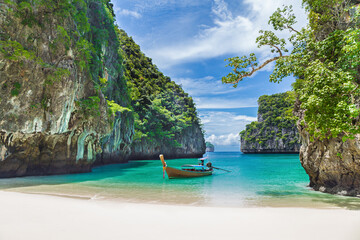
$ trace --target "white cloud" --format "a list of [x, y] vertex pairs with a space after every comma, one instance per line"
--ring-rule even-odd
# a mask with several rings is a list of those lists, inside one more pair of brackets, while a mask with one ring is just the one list
[[224, 98], [204, 97], [195, 97], [194, 100], [198, 109], [223, 109], [240, 108], [253, 107], [257, 107], [257, 98], [241, 98], [241, 96], [236, 98]]
[[248, 8], [243, 15], [234, 16], [228, 8], [225, 0], [214, 0], [214, 5], [211, 12], [215, 15], [213, 22], [213, 26], [203, 29], [191, 38], [178, 41], [174, 40], [175, 44], [171, 44], [152, 49], [145, 51], [152, 57], [159, 67], [163, 68], [167, 68], [179, 63], [194, 61], [201, 59], [206, 59], [226, 55], [236, 55], [247, 54], [251, 52], [268, 52], [268, 49], [258, 50], [255, 42], [259, 29], [269, 29], [268, 22], [269, 17], [279, 6], [293, 4], [295, 15], [300, 16], [298, 26], [301, 27], [305, 25], [306, 21], [305, 13], [301, 6], [301, 1], [297, 0], [245, 0], [244, 2]]
[[231, 53], [238, 53], [247, 51], [249, 49], [256, 49], [255, 40], [257, 35], [256, 31], [252, 32], [253, 24], [246, 18], [239, 16], [232, 20], [227, 20], [223, 21], [219, 20], [215, 20], [215, 26], [204, 30], [198, 34], [195, 38], [186, 40], [179, 44], [167, 46], [158, 49], [154, 49], [147, 51], [161, 68], [166, 68], [179, 63], [215, 57]]
[[176, 78], [172, 79], [178, 84], [181, 85], [183, 89], [193, 97], [195, 103], [198, 109], [204, 108], [213, 109], [237, 108], [250, 107], [257, 107], [257, 98], [245, 98], [241, 96], [241, 91], [247, 91], [249, 87], [239, 87], [235, 88], [229, 84], [222, 84], [221, 80], [217, 80], [211, 76], [207, 76], [202, 78]]
[[240, 87], [234, 88], [232, 85], [228, 84], [222, 84], [221, 80], [216, 80], [214, 77], [210, 76], [205, 76], [207, 77], [199, 78], [175, 78], [171, 79], [174, 80], [177, 84], [181, 85], [186, 92], [193, 96], [206, 95], [218, 95], [239, 92], [247, 88], [245, 87]]
[[214, 7], [212, 8], [212, 12], [218, 17], [222, 20], [228, 20], [232, 18], [232, 14], [228, 9], [228, 7], [227, 3], [223, 0], [214, 0]]
[[165, 8], [168, 6], [184, 7], [191, 6], [198, 6], [203, 4], [204, 0], [180, 0], [182, 1], [174, 0], [130, 0], [137, 8], [142, 10], [143, 11], [150, 11], [155, 8]]
[[233, 145], [239, 145], [239, 133], [244, 130], [246, 125], [252, 123], [250, 122], [258, 120], [256, 117], [249, 116], [232, 112], [229, 112], [224, 109], [220, 111], [200, 111], [199, 115], [203, 124], [204, 124], [206, 131], [206, 140], [216, 145]]
[[233, 133], [229, 133], [231, 134], [217, 136], [215, 135], [214, 134], [206, 138], [206, 141], [210, 142], [215, 145], [223, 145], [221, 146], [228, 145], [232, 146], [236, 145], [240, 145], [239, 144], [240, 139], [239, 134]]
[[126, 9], [115, 8], [115, 11], [116, 15], [129, 16], [136, 18], [137, 18], [137, 19], [142, 17], [141, 14], [135, 11], [133, 11]]
[[240, 115], [233, 118], [236, 120], [243, 120], [251, 122], [253, 121], [257, 121], [257, 117], [251, 117], [244, 115]]

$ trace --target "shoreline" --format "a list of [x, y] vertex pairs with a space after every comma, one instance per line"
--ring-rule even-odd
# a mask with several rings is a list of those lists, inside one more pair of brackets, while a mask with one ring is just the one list
[[[302, 209], [325, 210], [330, 210], [334, 209], [359, 211], [360, 212], [359, 208], [352, 209], [345, 206], [334, 206], [333, 204], [317, 203], [305, 201], [300, 203], [298, 201], [296, 204], [292, 202], [287, 199], [278, 199], [277, 201], [263, 202], [256, 205], [229, 205], [216, 203], [202, 202], [203, 201], [197, 202], [187, 203], [179, 201], [164, 201], [163, 199], [151, 200], [147, 200], [138, 198], [128, 197], [130, 198], [123, 197], [109, 198], [105, 196], [101, 196], [78, 195], [62, 193], [38, 192], [29, 191], [31, 192], [22, 191], [6, 190], [2, 189], [4, 190], [0, 190], [0, 198], [2, 192], [7, 193], [15, 193], [22, 194], [30, 196], [39, 196], [69, 199], [85, 201], [104, 202], [118, 204], [146, 204], [162, 206], [195, 207], [219, 208], [230, 209], [253, 209], [262, 208], [285, 209], [289, 208], [294, 209]], [[347, 196], [341, 196], [347, 198]]]
[[169, 239], [261, 239], [288, 240], [337, 239], [358, 240], [360, 236], [360, 211], [337, 209], [280, 208], [265, 207], [243, 208], [204, 207], [141, 203], [119, 202], [96, 200], [89, 200], [34, 194], [28, 194], [4, 191], [0, 191], [0, 203], [1, 209], [0, 226], [0, 239], [107, 239]]
[[[235, 203], [233, 198], [229, 199], [228, 198], [216, 199], [197, 198], [194, 196], [190, 197], [185, 194], [183, 198], [181, 194], [176, 196], [171, 196], [171, 192], [164, 194], [160, 192], [154, 193], [142, 192], [143, 196], [139, 195], [139, 192], [134, 193], [125, 191], [122, 194], [103, 191], [98, 193], [89, 191], [86, 187], [82, 189], [77, 186], [66, 185], [61, 185], [57, 188], [34, 189], [27, 187], [0, 189], [0, 192], [25, 194], [31, 196], [44, 196], [89, 201], [111, 202], [116, 204], [120, 203], [139, 204], [147, 204], [186, 207], [186, 206], [195, 207], [224, 208], [269, 208], [280, 209], [284, 208], [303, 209], [326, 209], [360, 210], [360, 206], [357, 197], [351, 197], [347, 196], [335, 195], [338, 198], [335, 202], [330, 201], [334, 195], [324, 193], [320, 193], [310, 189], [308, 190], [322, 195], [319, 199], [295, 196], [293, 199], [288, 197], [284, 198], [262, 198], [254, 199], [250, 198], [241, 200]], [[352, 201], [356, 201], [354, 204]]]

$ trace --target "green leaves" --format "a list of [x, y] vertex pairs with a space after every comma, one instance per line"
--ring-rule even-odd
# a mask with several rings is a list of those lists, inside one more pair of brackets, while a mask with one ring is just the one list
[[282, 51], [287, 52], [289, 51], [285, 48], [286, 43], [285, 39], [281, 39], [276, 36], [275, 33], [274, 33], [270, 31], [266, 31], [260, 30], [259, 33], [261, 34], [263, 34], [258, 37], [257, 36], [256, 43], [258, 44], [258, 48], [259, 48], [266, 45], [270, 46], [272, 54], [273, 53], [275, 52], [281, 55], [282, 57]]
[[269, 95], [264, 95], [259, 98], [258, 103], [259, 104], [258, 115], [261, 116], [262, 120], [261, 122], [252, 122], [251, 124], [247, 125], [245, 130], [240, 133], [241, 138], [246, 141], [250, 143], [257, 143], [264, 147], [269, 140], [282, 139], [284, 143], [292, 145], [299, 141], [297, 136], [291, 140], [286, 133], [283, 136], [283, 132], [296, 132], [296, 119], [293, 114], [293, 110], [295, 99], [294, 92], [285, 92], [287, 93], [276, 94], [268, 96]]
[[225, 83], [233, 83], [235, 88], [236, 87], [237, 87], [238, 82], [242, 80], [245, 77], [249, 76], [254, 69], [254, 68], [258, 66], [257, 58], [255, 54], [251, 53], [249, 57], [245, 56], [240, 57], [242, 58], [236, 57], [230, 58], [225, 60], [229, 61], [229, 64], [226, 65], [226, 67], [233, 67], [232, 72], [230, 72], [227, 76], [222, 78], [222, 82]]
[[31, 51], [26, 50], [20, 43], [16, 41], [7, 40], [5, 41], [0, 41], [0, 52], [6, 60], [7, 59], [16, 62], [18, 62], [26, 60], [35, 60], [37, 59], [35, 53]]
[[18, 96], [20, 92], [21, 84], [19, 82], [15, 82], [13, 85], [13, 87], [11, 91], [11, 96], [16, 97], [14, 96]]
[[286, 29], [291, 29], [289, 30], [296, 31], [292, 28], [295, 23], [296, 25], [296, 18], [293, 12], [292, 6], [291, 5], [289, 6], [284, 6], [282, 9], [278, 8], [270, 17], [268, 24], [273, 26], [274, 30], [278, 30], [282, 31]]
[[[253, 72], [258, 70], [265, 64], [276, 61], [274, 70], [270, 77], [271, 82], [281, 82], [283, 78], [293, 75], [299, 79], [292, 85], [301, 103], [301, 107], [305, 110], [304, 125], [313, 138], [328, 138], [340, 136], [346, 136], [345, 138], [352, 138], [354, 134], [360, 133], [358, 118], [360, 114], [360, 110], [356, 103], [360, 96], [360, 91], [358, 86], [360, 59], [360, 31], [355, 20], [346, 20], [345, 18], [352, 7], [338, 0], [321, 0], [311, 1], [303, 0], [309, 11], [310, 23], [309, 27], [298, 31], [292, 28], [296, 21], [291, 7], [285, 7], [276, 11], [270, 18], [269, 22], [275, 30], [289, 30], [294, 33], [288, 40], [293, 46], [291, 54], [285, 57], [281, 54], [286, 51], [286, 41], [277, 37], [275, 33], [270, 31], [260, 31], [261, 35], [256, 39], [259, 47], [268, 45], [272, 48], [271, 52], [279, 54], [278, 58], [269, 59], [261, 65], [247, 57], [237, 58], [230, 58], [228, 66], [234, 67], [233, 72], [223, 79], [223, 83], [231, 83], [235, 86], [245, 77], [251, 76]], [[260, 65], [257, 69], [254, 63]]]
[[[290, 51], [286, 48], [287, 42], [285, 39], [277, 37], [275, 33], [271, 31], [267, 31], [259, 30], [261, 35], [257, 37], [256, 42], [259, 48], [263, 46], [269, 46], [271, 50], [271, 53], [275, 53], [279, 55], [267, 60], [263, 63], [259, 64], [256, 57], [254, 53], [250, 53], [249, 57], [245, 56], [241, 57], [242, 58], [236, 57], [225, 59], [230, 62], [227, 66], [233, 67], [232, 71], [227, 76], [222, 78], [222, 83], [228, 83], [233, 84], [234, 87], [237, 87], [238, 83], [244, 79], [244, 78], [252, 76], [255, 72], [260, 70], [271, 62], [279, 60], [286, 57], [282, 54]], [[296, 22], [295, 17], [292, 12], [292, 6], [288, 7], [284, 7], [283, 9], [278, 9], [270, 18], [269, 24], [272, 24], [275, 30], [282, 30], [286, 29], [296, 33], [287, 40], [295, 45], [299, 45], [297, 35], [301, 34], [292, 27]], [[283, 72], [270, 81], [278, 82], [282, 80], [282, 76], [288, 76], [289, 74]]]
[[100, 110], [100, 98], [97, 96], [91, 96], [85, 99], [82, 99], [76, 102], [76, 103], [80, 108], [81, 111], [83, 115], [87, 117], [94, 116], [99, 116], [101, 115]]
[[124, 107], [123, 107], [116, 103], [112, 100], [111, 101], [107, 100], [107, 102], [109, 110], [109, 114], [115, 116], [116, 116], [117, 111], [118, 112], [122, 113], [126, 111], [129, 112], [131, 112], [131, 109]]
[[125, 75], [128, 81], [128, 87], [131, 93], [132, 105], [135, 113], [135, 140], [140, 141], [145, 138], [148, 141], [155, 141], [158, 143], [164, 143], [176, 147], [180, 146], [176, 139], [183, 131], [194, 124], [200, 124], [198, 119], [194, 103], [191, 97], [186, 94], [181, 87], [167, 77], [163, 75], [153, 63], [151, 59], [147, 57], [140, 51], [140, 47], [122, 30], [118, 30], [118, 34], [121, 44], [123, 55], [125, 59]]
[[68, 69], [60, 68], [54, 68], [53, 70], [52, 68], [52, 73], [49, 73], [46, 78], [45, 84], [52, 85], [54, 82], [58, 82], [65, 78], [69, 77], [71, 73], [70, 72]]
[[80, 38], [80, 39], [76, 44], [76, 61], [78, 65], [81, 70], [88, 69], [89, 67], [90, 60], [92, 59], [92, 55], [91, 54], [93, 45], [88, 41], [84, 38]]

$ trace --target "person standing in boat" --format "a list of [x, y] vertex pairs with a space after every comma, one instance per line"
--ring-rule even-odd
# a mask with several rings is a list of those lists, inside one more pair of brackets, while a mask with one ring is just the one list
[[204, 166], [204, 162], [205, 158], [200, 158], [199, 161], [200, 159], [199, 165]]
[[206, 165], [211, 171], [213, 169], [212, 164], [209, 160]]

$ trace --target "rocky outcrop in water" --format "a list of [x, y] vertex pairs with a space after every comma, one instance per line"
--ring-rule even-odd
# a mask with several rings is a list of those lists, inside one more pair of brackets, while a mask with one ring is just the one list
[[300, 149], [299, 135], [296, 126], [296, 121], [291, 118], [294, 100], [293, 92], [288, 92], [286, 93], [276, 94], [268, 96], [268, 95], [261, 96], [258, 101], [259, 105], [258, 114], [258, 121], [247, 125], [245, 130], [240, 133], [241, 139], [241, 152], [246, 153], [298, 153]]
[[201, 127], [195, 125], [195, 126], [188, 128], [180, 135], [175, 137], [175, 139], [180, 144], [175, 146], [164, 143], [159, 142], [155, 142], [147, 139], [142, 139], [136, 142], [132, 146], [132, 151], [130, 159], [159, 159], [159, 153], [163, 154], [167, 159], [176, 158], [196, 158], [201, 157], [204, 153], [204, 145], [202, 140], [198, 137], [202, 135]]
[[300, 161], [306, 172], [309, 176], [310, 182], [310, 186], [317, 190], [328, 193], [353, 196], [357, 196], [360, 195], [360, 134], [356, 135], [355, 139], [348, 139], [344, 142], [342, 141], [342, 137], [320, 140], [321, 139], [310, 139], [311, 137], [301, 122], [304, 117], [304, 110], [300, 108], [300, 102], [297, 100], [294, 111], [299, 118], [297, 125], [301, 138]]
[[212, 143], [208, 142], [206, 142], [206, 152], [214, 152], [215, 148], [215, 147]]
[[[336, 137], [326, 137], [322, 139], [309, 133], [306, 128], [308, 123], [305, 120], [305, 114], [306, 110], [298, 98], [294, 110], [295, 115], [299, 118], [297, 125], [301, 139], [302, 145], [300, 151], [300, 161], [306, 172], [309, 176], [310, 182], [310, 186], [317, 190], [328, 193], [352, 196], [360, 196], [360, 134], [355, 134], [353, 139], [343, 138], [345, 134], [340, 134]], [[343, 22], [343, 24], [334, 24], [331, 29], [327, 27], [328, 22], [326, 21], [325, 26], [320, 26], [319, 30], [323, 27], [321, 36], [316, 30], [315, 33], [317, 39], [322, 40], [335, 32], [340, 32], [344, 30], [350, 30], [350, 21], [353, 19], [358, 19], [356, 16], [356, 6], [359, 10], [359, 1], [355, 0], [346, 2], [344, 0], [344, 6], [346, 3], [354, 6], [346, 8], [344, 20], [336, 8], [333, 19], [339, 22]], [[359, 108], [360, 104], [359, 95], [349, 97], [349, 100]], [[356, 85], [358, 85], [360, 78], [360, 69], [357, 65], [357, 74]], [[344, 43], [339, 42], [339, 45], [334, 47], [334, 49], [345, 49]], [[351, 121], [355, 126], [359, 124], [359, 116]], [[325, 113], [329, 106], [322, 107], [318, 107]], [[332, 62], [336, 62], [337, 54], [330, 55], [336, 59], [331, 59]], [[346, 64], [350, 64], [351, 60], [343, 57], [345, 59]], [[344, 119], [350, 117], [344, 114], [342, 115]], [[333, 103], [339, 100], [334, 98]], [[322, 14], [322, 12], [317, 12], [314, 14]], [[311, 11], [317, 11], [316, 8]], [[333, 129], [338, 126], [332, 126]], [[353, 21], [351, 24], [356, 24]], [[325, 91], [328, 95], [328, 90]]]

